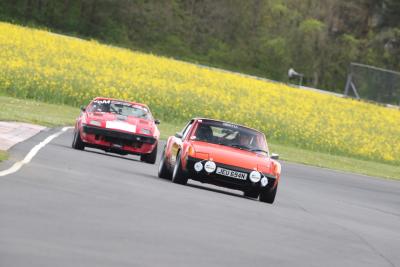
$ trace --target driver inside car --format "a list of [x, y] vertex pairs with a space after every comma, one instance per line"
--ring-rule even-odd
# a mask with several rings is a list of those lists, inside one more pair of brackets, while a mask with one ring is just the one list
[[243, 132], [242, 131], [239, 135], [238, 141], [239, 145], [247, 147], [251, 147], [251, 145], [252, 137], [248, 134]]
[[107, 112], [107, 108], [105, 104], [97, 103], [93, 103], [92, 108], [91, 107], [92, 112]]
[[207, 125], [201, 124], [200, 123], [199, 127], [196, 132], [196, 139], [200, 141], [207, 141], [209, 142], [213, 140], [213, 133], [211, 127]]

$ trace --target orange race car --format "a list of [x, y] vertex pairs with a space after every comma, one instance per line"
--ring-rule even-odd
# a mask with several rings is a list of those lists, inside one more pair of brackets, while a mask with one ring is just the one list
[[246, 197], [258, 198], [261, 202], [274, 203], [281, 172], [281, 165], [277, 161], [278, 155], [269, 153], [265, 135], [257, 130], [227, 122], [202, 118], [197, 118], [190, 121], [181, 132], [168, 138], [159, 166], [158, 174], [160, 178], [172, 179], [173, 183], [186, 184], [189, 178], [201, 182], [243, 191]]

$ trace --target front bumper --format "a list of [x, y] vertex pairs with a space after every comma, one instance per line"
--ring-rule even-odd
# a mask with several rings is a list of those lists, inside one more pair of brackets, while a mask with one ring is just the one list
[[152, 152], [157, 142], [157, 139], [153, 137], [136, 134], [133, 134], [120, 131], [93, 126], [86, 125], [82, 125], [82, 139], [86, 144], [84, 145], [116, 152], [122, 152], [133, 154], [147, 154]]
[[199, 172], [195, 171], [194, 166], [195, 163], [200, 161], [204, 164], [207, 160], [198, 159], [193, 157], [188, 157], [186, 168], [187, 174], [190, 179], [196, 180], [205, 183], [213, 184], [215, 185], [243, 191], [260, 191], [266, 189], [270, 189], [275, 185], [276, 177], [269, 175], [263, 174], [268, 180], [268, 184], [264, 187], [262, 186], [260, 181], [254, 184], [249, 178], [250, 174], [253, 170], [246, 169], [235, 166], [227, 165], [215, 162], [217, 168], [219, 167], [230, 170], [244, 173], [248, 174], [246, 180], [239, 179], [225, 176], [218, 174], [216, 174], [215, 170], [212, 174], [207, 173], [204, 169]]

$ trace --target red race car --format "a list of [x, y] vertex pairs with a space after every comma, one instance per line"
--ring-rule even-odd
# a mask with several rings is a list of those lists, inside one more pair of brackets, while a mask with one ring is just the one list
[[259, 198], [261, 202], [273, 203], [275, 198], [281, 173], [281, 164], [276, 160], [280, 157], [276, 154], [270, 155], [264, 134], [254, 129], [227, 122], [209, 119], [201, 119], [197, 118], [190, 121], [181, 132], [168, 138], [159, 166], [158, 174], [160, 178], [172, 179], [173, 183], [186, 184], [189, 178], [201, 182], [243, 191], [246, 197]]
[[158, 120], [154, 120], [149, 108], [143, 104], [107, 98], [101, 98], [99, 97], [92, 100], [90, 104], [85, 108], [81, 107], [82, 111], [76, 122], [72, 147], [76, 149], [82, 150], [86, 147], [98, 148], [110, 152], [117, 153], [123, 155], [132, 154], [141, 156], [140, 160], [154, 165], [157, 155], [157, 146], [160, 133], [156, 125], [160, 123]]

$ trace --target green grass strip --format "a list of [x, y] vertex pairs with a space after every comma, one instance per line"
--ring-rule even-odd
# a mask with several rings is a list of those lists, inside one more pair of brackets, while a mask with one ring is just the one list
[[280, 159], [290, 162], [294, 162], [314, 166], [336, 170], [378, 177], [400, 180], [400, 166], [398, 166], [359, 159], [343, 156], [333, 155], [306, 150], [283, 145], [273, 143], [272, 145], [270, 142], [270, 149], [271, 151], [280, 155]]
[[14, 121], [23, 122], [41, 125], [49, 127], [52, 127], [64, 125], [73, 125], [76, 118], [79, 115], [80, 109], [68, 106], [44, 103], [36, 101], [13, 98], [12, 97], [0, 96], [0, 121]]
[[6, 160], [8, 157], [8, 153], [5, 151], [0, 150], [0, 162]]

